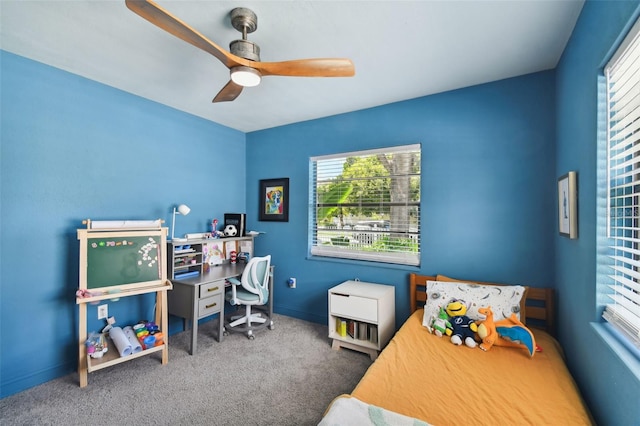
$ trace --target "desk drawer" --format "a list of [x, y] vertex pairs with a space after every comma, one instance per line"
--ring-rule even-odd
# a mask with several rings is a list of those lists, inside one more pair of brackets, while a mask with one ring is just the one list
[[199, 300], [198, 309], [198, 318], [202, 318], [221, 311], [223, 300], [223, 296], [221, 292], [213, 296]]
[[332, 293], [330, 296], [330, 305], [331, 315], [337, 316], [341, 316], [372, 322], [378, 322], [377, 304], [377, 300], [375, 299]]
[[223, 292], [225, 287], [224, 279], [220, 281], [216, 281], [204, 284], [200, 286], [200, 291], [199, 298], [201, 299], [209, 297], [215, 294]]

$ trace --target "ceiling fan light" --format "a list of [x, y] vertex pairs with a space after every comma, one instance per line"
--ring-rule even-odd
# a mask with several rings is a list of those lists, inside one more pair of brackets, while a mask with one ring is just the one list
[[248, 87], [252, 87], [256, 86], [260, 83], [261, 79], [261, 74], [256, 70], [252, 68], [244, 66], [238, 66], [231, 69], [231, 80], [235, 83], [241, 86]]

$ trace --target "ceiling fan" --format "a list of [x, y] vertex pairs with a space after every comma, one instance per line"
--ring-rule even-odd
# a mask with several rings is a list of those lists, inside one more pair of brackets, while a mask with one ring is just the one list
[[127, 7], [135, 13], [158, 27], [183, 40], [213, 55], [225, 65], [230, 71], [231, 76], [230, 80], [215, 97], [212, 102], [234, 101], [245, 87], [252, 87], [260, 83], [262, 76], [274, 75], [280, 76], [321, 77], [347, 77], [355, 75], [355, 69], [351, 60], [342, 58], [326, 58], [306, 59], [277, 62], [260, 62], [260, 49], [258, 45], [247, 40], [247, 34], [257, 30], [257, 15], [247, 8], [235, 8], [230, 12], [232, 26], [242, 33], [242, 39], [230, 42], [230, 52], [222, 48], [151, 0], [126, 0]]

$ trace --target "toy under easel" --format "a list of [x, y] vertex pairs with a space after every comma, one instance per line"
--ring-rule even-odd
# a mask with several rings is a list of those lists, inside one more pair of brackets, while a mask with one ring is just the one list
[[160, 325], [161, 330], [168, 330], [168, 318], [167, 291], [172, 289], [172, 284], [167, 278], [167, 259], [166, 246], [167, 228], [162, 226], [163, 220], [135, 221], [92, 221], [88, 219], [83, 222], [87, 229], [77, 229], [77, 237], [80, 242], [80, 252], [79, 285], [76, 301], [79, 307], [79, 359], [78, 370], [80, 387], [85, 387], [88, 382], [88, 373], [156, 352], [162, 351], [162, 364], [168, 363], [168, 338], [166, 332], [163, 344], [123, 357], [115, 351], [108, 351], [103, 358], [95, 359], [88, 357], [85, 345], [87, 338], [87, 304], [109, 299], [119, 298], [156, 292], [155, 323]]

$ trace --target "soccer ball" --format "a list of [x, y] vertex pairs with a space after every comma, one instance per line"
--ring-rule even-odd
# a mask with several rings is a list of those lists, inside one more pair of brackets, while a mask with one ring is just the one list
[[224, 235], [228, 237], [233, 237], [237, 235], [237, 229], [235, 225], [229, 224], [225, 226], [224, 231]]

